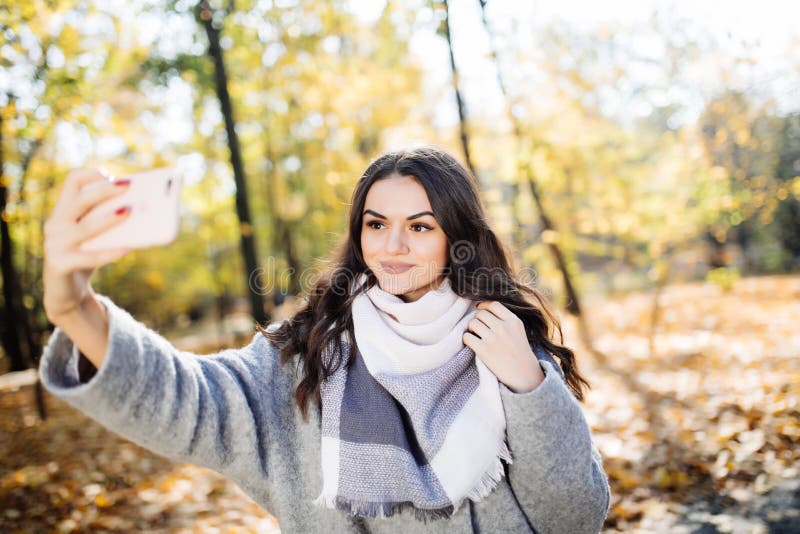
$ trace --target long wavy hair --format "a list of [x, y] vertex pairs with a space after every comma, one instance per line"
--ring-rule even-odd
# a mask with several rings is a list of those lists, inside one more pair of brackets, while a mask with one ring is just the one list
[[[370, 164], [356, 185], [351, 200], [348, 232], [333, 254], [332, 266], [313, 283], [304, 307], [276, 328], [257, 327], [259, 331], [279, 349], [281, 366], [298, 354], [296, 372], [301, 367], [301, 379], [294, 393], [295, 400], [306, 422], [309, 402], [313, 397], [321, 409], [321, 383], [343, 364], [343, 355], [349, 353], [346, 366], [354, 361], [356, 350], [346, 351], [345, 341], [356, 348], [351, 307], [354, 297], [376, 284], [377, 280], [364, 261], [361, 249], [362, 219], [367, 193], [376, 181], [397, 175], [413, 177], [424, 187], [436, 219], [446, 235], [449, 251], [444, 273], [456, 294], [475, 301], [492, 300], [500, 302], [521, 319], [532, 347], [539, 346], [557, 358], [568, 386], [578, 400], [583, 400], [583, 386], [591, 387], [578, 371], [573, 351], [564, 346], [560, 323], [547, 300], [538, 290], [519, 280], [512, 270], [511, 256], [489, 226], [479, 196], [476, 181], [457, 160], [439, 148], [426, 147], [385, 153]], [[359, 290], [353, 290], [355, 281], [363, 273], [367, 275], [367, 283]], [[559, 343], [553, 339], [557, 331]]]

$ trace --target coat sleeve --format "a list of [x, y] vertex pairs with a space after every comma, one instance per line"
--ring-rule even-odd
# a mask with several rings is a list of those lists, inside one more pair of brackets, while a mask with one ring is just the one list
[[601, 531], [610, 503], [610, 490], [600, 454], [592, 441], [589, 426], [578, 402], [565, 383], [562, 371], [553, 358], [539, 346], [533, 349], [546, 377], [532, 392], [515, 393], [501, 383], [501, 396], [506, 414], [507, 438], [513, 461], [508, 467], [509, 483], [519, 503], [537, 533], [596, 533]]
[[48, 341], [39, 364], [39, 373], [45, 387], [49, 392], [85, 413], [112, 431], [152, 451], [169, 458], [205, 466], [230, 475], [242, 474], [268, 476], [266, 455], [271, 431], [271, 390], [275, 373], [280, 372], [275, 347], [258, 332], [246, 347], [201, 356], [178, 350], [165, 339], [139, 322], [105, 296], [97, 297], [106, 308], [110, 323], [108, 348], [102, 365], [96, 370], [61, 329], [57, 328]]

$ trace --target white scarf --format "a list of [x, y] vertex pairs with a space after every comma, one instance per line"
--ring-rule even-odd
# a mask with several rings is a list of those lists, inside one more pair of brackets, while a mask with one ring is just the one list
[[[491, 492], [504, 474], [501, 459], [511, 464], [511, 456], [505, 441], [505, 419], [497, 378], [461, 339], [476, 311], [475, 303], [454, 293], [447, 279], [414, 302], [406, 302], [376, 285], [354, 298], [352, 313], [359, 356], [350, 370], [343, 366], [322, 385], [323, 415], [322, 444], [323, 490], [316, 504], [344, 510], [355, 516], [386, 517], [411, 505], [418, 520], [452, 516], [466, 498], [478, 501]], [[368, 278], [362, 273], [354, 287], [362, 286]]]

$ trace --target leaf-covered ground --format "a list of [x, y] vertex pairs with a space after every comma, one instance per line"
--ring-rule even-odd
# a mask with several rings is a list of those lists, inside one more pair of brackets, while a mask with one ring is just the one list
[[[593, 383], [584, 407], [611, 481], [613, 497], [605, 529], [609, 532], [800, 532], [800, 276], [740, 279], [729, 293], [711, 284], [672, 285], [661, 292], [652, 346], [650, 340], [654, 296], [639, 293], [585, 304], [599, 354], [591, 355], [574, 341], [582, 372]], [[49, 418], [43, 423], [36, 416], [31, 386], [0, 390], [0, 532], [279, 532], [276, 522], [227, 479], [206, 469], [171, 463], [111, 434], [66, 405], [48, 396]], [[564, 320], [566, 340], [578, 340], [574, 323]]]
[[40, 422], [32, 404], [32, 388], [26, 387], [17, 391], [0, 393], [0, 532], [242, 532], [280, 532], [277, 523], [227, 479], [209, 470], [189, 465], [179, 465], [149, 452], [115, 435], [64, 403], [48, 397], [49, 416], [45, 422]]
[[648, 341], [652, 322], [653, 296], [636, 294], [590, 305], [592, 328], [602, 358], [583, 358], [585, 372], [595, 385], [586, 402], [586, 412], [612, 484], [612, 508], [606, 524], [608, 530], [654, 532], [800, 532], [800, 334], [800, 277], [743, 278], [728, 293], [712, 284], [691, 284], [668, 287], [659, 298], [659, 319], [651, 354]]

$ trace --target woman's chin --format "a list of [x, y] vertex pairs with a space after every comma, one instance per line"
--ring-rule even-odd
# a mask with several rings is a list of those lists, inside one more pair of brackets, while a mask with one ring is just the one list
[[386, 292], [402, 298], [407, 301], [411, 300], [415, 300], [423, 293], [431, 288], [432, 281], [427, 279], [423, 280], [409, 276], [405, 273], [398, 274], [380, 273], [377, 277], [379, 287]]
[[415, 290], [415, 286], [407, 280], [400, 279], [395, 275], [383, 275], [378, 277], [378, 284], [382, 290], [390, 294], [399, 295]]

